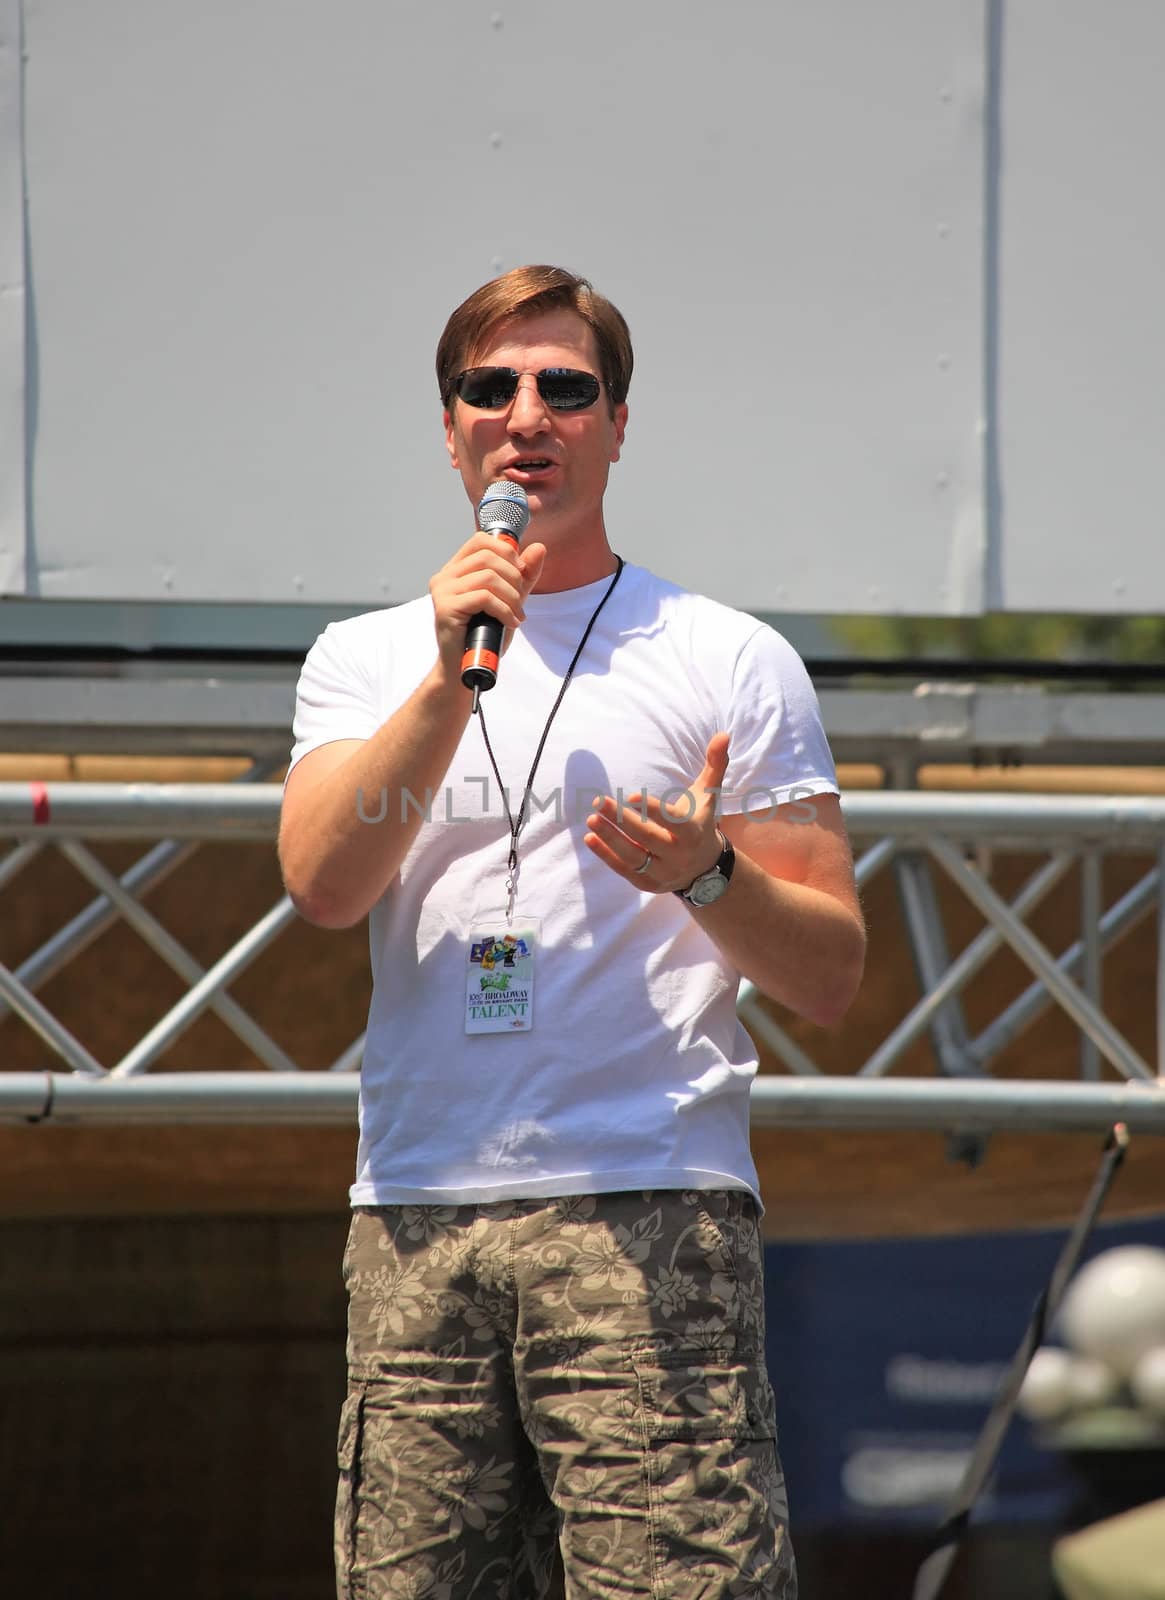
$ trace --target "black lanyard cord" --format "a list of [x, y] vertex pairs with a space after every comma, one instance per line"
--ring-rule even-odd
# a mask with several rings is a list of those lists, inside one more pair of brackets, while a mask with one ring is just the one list
[[551, 727], [593, 628], [619, 580], [624, 567], [624, 560], [616, 555], [617, 569], [588, 622], [569, 665], [540, 737], [526, 783], [517, 819], [513, 817], [487, 731], [483, 705], [479, 704], [477, 713], [490, 763], [499, 788], [510, 833], [507, 890], [512, 908], [518, 863], [518, 839], [525, 820], [535, 777]]

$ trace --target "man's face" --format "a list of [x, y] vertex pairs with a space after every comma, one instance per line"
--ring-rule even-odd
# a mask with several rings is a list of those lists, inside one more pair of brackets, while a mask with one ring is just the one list
[[527, 493], [537, 538], [542, 541], [593, 525], [601, 526], [601, 508], [610, 465], [619, 459], [627, 416], [626, 404], [611, 409], [605, 388], [593, 406], [583, 411], [554, 411], [538, 393], [534, 374], [547, 367], [579, 368], [600, 377], [600, 365], [591, 328], [572, 311], [557, 310], [501, 323], [480, 348], [471, 352], [465, 365], [512, 367], [522, 375], [513, 401], [498, 411], [476, 410], [455, 397], [445, 414], [446, 442], [452, 464], [459, 472], [475, 507], [488, 484], [502, 477], [522, 485]]

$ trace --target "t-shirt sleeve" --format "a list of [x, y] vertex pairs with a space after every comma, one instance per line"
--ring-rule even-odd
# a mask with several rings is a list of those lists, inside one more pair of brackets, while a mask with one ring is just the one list
[[733, 669], [729, 761], [721, 807], [727, 814], [771, 811], [772, 807], [816, 794], [838, 792], [836, 770], [822, 724], [818, 699], [803, 661], [790, 644], [772, 628], [762, 625], [745, 641]]
[[370, 668], [352, 648], [345, 630], [332, 623], [317, 639], [305, 661], [298, 681], [293, 729], [294, 738], [289, 771], [311, 750], [336, 740], [366, 739], [376, 732], [381, 720]]

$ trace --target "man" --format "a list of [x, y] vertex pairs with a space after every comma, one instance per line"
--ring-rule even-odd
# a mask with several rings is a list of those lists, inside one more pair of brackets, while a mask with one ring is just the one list
[[[801, 1014], [827, 1024], [843, 1014], [859, 983], [865, 942], [832, 765], [807, 677], [793, 650], [767, 627], [623, 563], [608, 543], [602, 498], [624, 441], [632, 352], [624, 318], [583, 280], [554, 267], [523, 267], [482, 287], [449, 318], [436, 358], [448, 452], [474, 507], [495, 480], [522, 485], [533, 515], [522, 549], [478, 531], [434, 574], [427, 599], [329, 627], [303, 668], [279, 845], [287, 887], [308, 920], [339, 928], [370, 914], [374, 991], [362, 1071], [360, 1140], [348, 1253], [350, 1390], [341, 1425], [336, 1567], [341, 1597], [793, 1597], [796, 1586], [764, 1351], [757, 1175], [748, 1149], [748, 1094], [757, 1059], [733, 1003], [740, 973]], [[505, 627], [510, 648], [477, 718], [459, 675], [467, 623], [484, 610]]]

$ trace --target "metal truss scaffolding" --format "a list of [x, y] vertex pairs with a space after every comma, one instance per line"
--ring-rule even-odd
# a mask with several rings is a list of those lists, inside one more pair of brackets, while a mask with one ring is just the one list
[[[1102, 1131], [1121, 1120], [1133, 1131], [1165, 1133], [1165, 798], [882, 792], [853, 792], [843, 801], [862, 887], [882, 871], [895, 873], [922, 996], [851, 1076], [826, 1075], [764, 1007], [751, 984], [742, 984], [738, 1003], [745, 1023], [789, 1070], [759, 1077], [752, 1090], [754, 1123], [949, 1129], [971, 1134], [997, 1129]], [[142, 904], [143, 894], [203, 841], [274, 840], [281, 796], [267, 765], [235, 784], [0, 783], [0, 838], [9, 843], [0, 863], [0, 897], [42, 850], [58, 850], [93, 887], [92, 902], [14, 970], [0, 965], [0, 1009], [14, 1013], [39, 1035], [55, 1066], [42, 1072], [0, 1071], [0, 1119], [15, 1121], [347, 1122], [353, 1118], [363, 1038], [355, 1038], [326, 1071], [303, 1071], [229, 993], [230, 985], [296, 917], [288, 897], [282, 897], [207, 969]], [[128, 923], [185, 983], [185, 994], [114, 1064], [100, 1062], [37, 997], [44, 984], [118, 917]], [[1105, 1012], [1100, 975], [1103, 953], [1137, 925], [1153, 923], [1156, 937], [1156, 1064], [1146, 1062]], [[989, 1069], [1004, 1047], [1051, 1006], [1069, 1017], [1082, 1040], [1077, 1081], [993, 1080]], [[150, 1072], [166, 1050], [207, 1009], [214, 1010], [264, 1066], [259, 1072]], [[992, 955], [1007, 945], [1031, 972], [1031, 985], [972, 1038], [960, 1003], [964, 989]], [[1079, 864], [1082, 886], [1080, 927], [1057, 953], [1033, 933], [1027, 919], [1053, 887]], [[940, 870], [978, 914], [982, 929], [953, 960], [947, 949], [934, 887]], [[1101, 859], [1114, 851], [1149, 858], [1144, 876], [1110, 905], [1103, 904]], [[1042, 858], [1034, 873], [1010, 901], [992, 883], [991, 857], [1004, 850]], [[149, 846], [131, 869], [115, 877], [85, 843], [97, 839], [141, 840]], [[886, 1077], [908, 1048], [925, 1033], [933, 1043], [940, 1074], [932, 1078]]]

